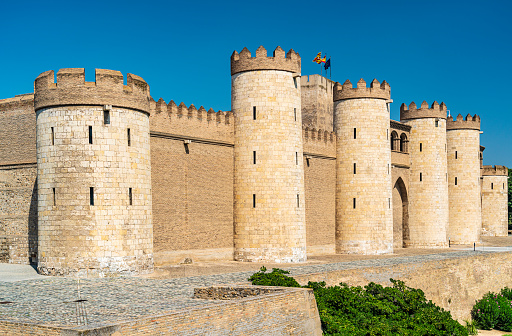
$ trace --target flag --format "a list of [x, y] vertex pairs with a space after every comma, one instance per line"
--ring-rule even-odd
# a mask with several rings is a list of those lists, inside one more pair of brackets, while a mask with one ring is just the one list
[[324, 65], [324, 69], [326, 70], [331, 66], [330, 57], [329, 60], [326, 61]]
[[317, 63], [319, 64], [322, 63], [326, 63], [326, 56], [324, 56], [324, 57], [320, 59]]
[[319, 60], [321, 59], [321, 52], [319, 52], [315, 58], [314, 57], [313, 62], [317, 62], [315, 63], [320, 64]]

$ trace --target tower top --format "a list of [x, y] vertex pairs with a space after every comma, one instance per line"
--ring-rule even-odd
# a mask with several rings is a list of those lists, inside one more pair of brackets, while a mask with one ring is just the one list
[[464, 120], [463, 116], [461, 114], [457, 114], [459, 115], [454, 119], [453, 117], [448, 117], [446, 126], [447, 130], [465, 129], [480, 130], [480, 118], [476, 113], [474, 117], [472, 117], [469, 113]]
[[273, 57], [267, 57], [267, 50], [261, 45], [256, 51], [256, 56], [252, 57], [250, 51], [244, 47], [240, 53], [235, 50], [231, 56], [231, 75], [241, 72], [259, 70], [279, 70], [291, 72], [300, 75], [301, 69], [301, 60], [300, 55], [291, 48], [285, 56], [285, 51], [279, 46], [273, 51]]
[[435, 100], [430, 107], [426, 101], [423, 101], [419, 109], [413, 101], [408, 107], [404, 102], [400, 108], [400, 120], [418, 119], [425, 118], [433, 118], [446, 119], [447, 108], [443, 101], [440, 105]]
[[357, 86], [355, 89], [348, 78], [342, 85], [338, 82], [334, 85], [333, 100], [335, 101], [347, 99], [368, 98], [384, 99], [386, 100], [390, 99], [390, 86], [385, 80], [381, 83], [375, 79], [371, 83], [369, 88], [366, 87], [366, 83], [362, 78], [357, 82]]
[[488, 165], [484, 165], [482, 168], [481, 175], [484, 176], [508, 176], [508, 168], [504, 166], [496, 165], [497, 166]]
[[149, 114], [150, 106], [150, 99], [149, 86], [141, 77], [131, 74], [127, 74], [127, 85], [123, 85], [123, 75], [119, 71], [100, 69], [95, 70], [96, 82], [85, 82], [85, 72], [83, 68], [64, 68], [57, 71], [57, 83], [54, 82], [54, 70], [44, 72], [37, 77], [34, 83], [34, 107], [36, 111], [42, 108], [53, 106], [70, 105], [109, 105], [134, 109], [143, 111]]

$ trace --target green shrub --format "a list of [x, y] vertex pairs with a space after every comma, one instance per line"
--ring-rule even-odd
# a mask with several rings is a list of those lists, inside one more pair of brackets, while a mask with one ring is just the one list
[[[422, 290], [407, 287], [404, 282], [391, 279], [392, 287], [384, 287], [378, 284], [370, 283], [364, 287], [353, 287], [342, 283], [338, 286], [327, 287], [325, 282], [309, 282], [306, 288], [313, 288], [323, 329], [324, 335], [342, 336], [347, 335], [353, 336], [380, 335], [384, 336], [407, 335], [443, 335], [464, 336], [468, 335], [468, 330], [452, 318], [450, 312], [444, 310], [426, 299]], [[255, 285], [273, 285], [299, 287], [298, 283], [292, 278], [285, 275], [286, 271], [275, 269], [270, 273], [265, 273], [266, 269], [262, 267], [260, 271], [256, 273], [249, 279]]]
[[495, 328], [498, 322], [498, 319], [500, 315], [500, 310], [497, 298], [497, 294], [489, 292], [484, 295], [482, 299], [476, 301], [476, 303], [473, 307], [471, 313], [472, 318], [476, 324], [479, 329], [489, 330]]

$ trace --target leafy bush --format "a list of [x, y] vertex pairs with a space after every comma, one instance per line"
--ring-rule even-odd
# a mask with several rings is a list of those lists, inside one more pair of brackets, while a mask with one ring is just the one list
[[486, 329], [484, 330], [496, 329], [504, 331], [512, 331], [512, 301], [510, 298], [512, 295], [512, 290], [506, 287], [498, 294], [490, 292], [484, 295], [482, 299], [476, 301], [471, 312], [472, 317], [479, 329]]
[[[313, 288], [324, 334], [336, 336], [349, 335], [353, 336], [372, 335], [392, 336], [397, 335], [468, 335], [467, 329], [451, 318], [451, 313], [426, 300], [423, 290], [406, 287], [404, 282], [391, 279], [392, 287], [384, 287], [378, 284], [370, 283], [364, 287], [352, 287], [342, 283], [338, 286], [327, 287], [325, 282], [309, 282], [306, 288]], [[267, 274], [263, 268], [249, 279], [255, 285], [271, 285], [275, 283], [281, 286], [289, 283], [298, 288], [298, 284], [294, 279], [287, 276], [288, 272], [276, 269]]]

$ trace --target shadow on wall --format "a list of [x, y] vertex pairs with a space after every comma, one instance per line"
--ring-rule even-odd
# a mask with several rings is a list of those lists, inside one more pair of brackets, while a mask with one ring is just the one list
[[37, 183], [37, 179], [36, 177], [32, 191], [31, 199], [30, 203], [29, 216], [28, 241], [29, 263], [32, 265], [37, 265], [38, 245], [38, 196], [37, 189], [38, 191]]

